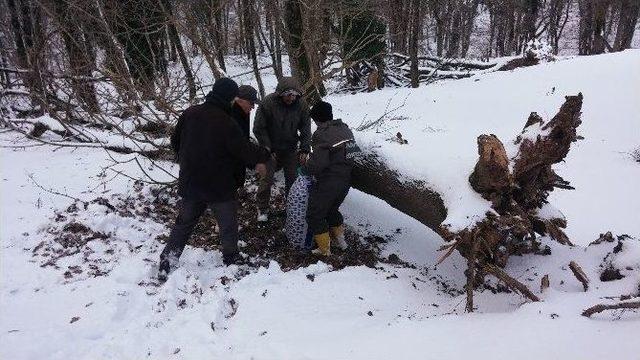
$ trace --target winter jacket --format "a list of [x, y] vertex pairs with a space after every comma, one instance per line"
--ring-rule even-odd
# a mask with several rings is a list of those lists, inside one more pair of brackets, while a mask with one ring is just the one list
[[268, 161], [269, 157], [268, 151], [248, 141], [239, 126], [229, 113], [231, 107], [214, 97], [208, 97], [204, 103], [190, 107], [181, 114], [171, 139], [172, 146], [178, 155], [178, 161], [180, 165], [178, 193], [184, 198], [209, 202], [219, 202], [231, 200], [236, 197], [238, 187], [244, 183], [244, 166]]
[[231, 108], [231, 115], [236, 121], [240, 127], [247, 140], [251, 139], [250, 138], [250, 115], [245, 112], [240, 106], [234, 103]]
[[[231, 115], [241, 129], [245, 138], [250, 141], [250, 115], [245, 112], [240, 106], [234, 103], [231, 108]], [[235, 171], [239, 183], [244, 184], [246, 177], [246, 167], [253, 167], [253, 165], [249, 166], [246, 166], [239, 162], [238, 167]]]
[[254, 134], [260, 145], [270, 148], [273, 151], [289, 151], [296, 150], [299, 142], [299, 150], [309, 153], [310, 147], [311, 131], [308, 105], [304, 100], [300, 98], [290, 105], [286, 105], [281, 98], [281, 94], [288, 90], [295, 90], [302, 94], [300, 87], [294, 79], [290, 77], [284, 77], [279, 81], [275, 92], [265, 97], [256, 112], [253, 130]]
[[343, 123], [340, 119], [335, 119], [327, 122], [319, 123], [317, 129], [314, 133], [312, 139], [312, 146], [313, 150], [305, 166], [306, 172], [315, 176], [320, 182], [324, 178], [339, 178], [348, 181], [350, 180], [354, 154], [359, 153], [360, 150], [355, 142], [353, 134], [347, 125]]

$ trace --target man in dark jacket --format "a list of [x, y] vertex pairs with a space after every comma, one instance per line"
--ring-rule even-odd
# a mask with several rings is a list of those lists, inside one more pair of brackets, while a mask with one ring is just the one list
[[269, 149], [274, 159], [267, 164], [267, 175], [261, 178], [257, 194], [258, 216], [258, 221], [267, 221], [270, 197], [275, 171], [283, 167], [285, 179], [285, 188], [287, 192], [295, 179], [296, 167], [305, 161], [310, 149], [311, 130], [307, 104], [301, 97], [302, 93], [301, 88], [293, 77], [283, 77], [279, 82], [274, 93], [266, 96], [257, 110], [253, 130], [259, 144]]
[[348, 126], [339, 119], [334, 120], [331, 105], [321, 101], [312, 108], [310, 115], [318, 127], [312, 138], [312, 152], [304, 167], [305, 172], [315, 177], [316, 181], [310, 191], [307, 212], [307, 223], [317, 245], [313, 253], [321, 255], [330, 255], [330, 247], [331, 243], [344, 250], [347, 246], [344, 235], [343, 215], [339, 212], [339, 208], [349, 191], [354, 158], [360, 151]]
[[[259, 101], [257, 94], [257, 90], [251, 86], [247, 85], [241, 85], [238, 89], [238, 94], [233, 101], [231, 109], [231, 115], [236, 121], [240, 127], [246, 139], [250, 141], [250, 114], [254, 107]], [[246, 172], [244, 164], [239, 163], [236, 172], [242, 175], [242, 179], [240, 181], [244, 184], [246, 177]], [[241, 187], [240, 192], [244, 194], [244, 188]]]
[[228, 265], [238, 260], [237, 188], [243, 185], [237, 172], [239, 165], [255, 165], [258, 172], [267, 172], [264, 164], [269, 158], [268, 151], [253, 144], [246, 139], [237, 123], [230, 115], [231, 103], [238, 93], [238, 86], [232, 79], [224, 78], [215, 82], [204, 103], [190, 107], [181, 114], [171, 139], [172, 147], [177, 154], [180, 167], [178, 183], [178, 192], [182, 199], [180, 211], [165, 248], [161, 254], [158, 278], [162, 281], [166, 280], [170, 268], [180, 256], [199, 218], [208, 207], [212, 209], [219, 227], [219, 238], [222, 245], [223, 261]]
[[250, 114], [254, 107], [259, 101], [257, 94], [257, 90], [251, 86], [247, 85], [241, 85], [238, 89], [238, 94], [233, 101], [231, 114], [241, 128], [247, 140], [250, 140]]

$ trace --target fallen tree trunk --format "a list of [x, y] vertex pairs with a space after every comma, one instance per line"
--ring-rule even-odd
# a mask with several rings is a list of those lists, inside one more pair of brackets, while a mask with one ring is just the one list
[[402, 176], [388, 167], [374, 152], [365, 153], [354, 168], [352, 183], [353, 187], [384, 200], [393, 207], [437, 231], [451, 245], [442, 249], [448, 252], [441, 258], [440, 262], [456, 249], [468, 260], [467, 280], [467, 311], [473, 311], [472, 289], [482, 283], [483, 276], [490, 274], [530, 300], [539, 301], [538, 297], [525, 286], [502, 270], [511, 254], [545, 253], [537, 236], [548, 236], [562, 244], [572, 244], [562, 230], [566, 225], [566, 219], [546, 218], [539, 215], [540, 208], [547, 203], [548, 193], [555, 188], [572, 189], [567, 182], [554, 172], [551, 166], [565, 159], [572, 143], [578, 140], [576, 128], [581, 124], [580, 117], [582, 94], [568, 96], [557, 115], [547, 123], [534, 112], [530, 115], [521, 134], [515, 139], [514, 144], [519, 145], [519, 151], [514, 158], [509, 158], [500, 140], [494, 135], [482, 135], [478, 137], [478, 147], [479, 159], [469, 180], [471, 187], [492, 203], [493, 212], [488, 212], [484, 218], [471, 227], [453, 233], [446, 225], [441, 225], [448, 212], [440, 196], [420, 181], [402, 180]]
[[436, 232], [448, 214], [440, 195], [429, 189], [425, 183], [417, 180], [411, 181], [402, 181], [400, 174], [392, 170], [373, 152], [366, 152], [357, 162], [352, 174], [352, 187], [383, 200], [393, 207], [419, 221]]

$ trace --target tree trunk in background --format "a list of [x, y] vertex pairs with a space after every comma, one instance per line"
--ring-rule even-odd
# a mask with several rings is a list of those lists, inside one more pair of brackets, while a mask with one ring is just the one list
[[461, 6], [460, 2], [451, 2], [449, 10], [451, 15], [450, 19], [451, 19], [449, 28], [447, 31], [449, 35], [448, 38], [448, 42], [447, 46], [446, 57], [453, 58], [458, 57], [460, 53], [461, 29], [462, 24], [461, 15]]
[[93, 64], [90, 55], [87, 51], [81, 28], [77, 23], [80, 17], [75, 9], [70, 9], [67, 2], [63, 1], [55, 1], [53, 8], [53, 12], [57, 18], [55, 21], [64, 43], [68, 59], [70, 71], [72, 76], [70, 83], [75, 97], [83, 104], [85, 109], [91, 113], [99, 112], [99, 108], [93, 83], [87, 79], [92, 77]]
[[579, 27], [579, 51], [580, 55], [585, 55], [600, 54], [610, 47], [605, 37], [605, 31], [607, 19], [607, 14], [610, 4], [610, 0], [578, 0], [580, 18]]
[[261, 100], [265, 95], [265, 91], [261, 76], [259, 71], [259, 67], [257, 59], [255, 43], [253, 34], [254, 30], [253, 24], [255, 20], [254, 13], [252, 6], [253, 0], [241, 0], [242, 9], [242, 15], [244, 19], [244, 28], [248, 49], [248, 54], [252, 61], [253, 70], [258, 86]]
[[322, 98], [326, 93], [321, 77], [318, 77], [318, 72], [312, 70], [312, 66], [317, 66], [309, 56], [304, 41], [305, 32], [304, 25], [303, 10], [304, 8], [300, 0], [286, 0], [285, 5], [284, 17], [286, 28], [288, 33], [286, 37], [292, 75], [298, 79], [303, 85], [306, 97], [310, 104], [313, 104]]
[[142, 0], [134, 2], [121, 2], [114, 0], [108, 0], [106, 3], [108, 7], [107, 12], [114, 14], [110, 18], [117, 40], [122, 46], [127, 64], [135, 84], [145, 100], [152, 100], [155, 95], [155, 81], [157, 73], [161, 74], [166, 81], [167, 75], [164, 48], [164, 40], [162, 36], [165, 19], [155, 0]]
[[218, 66], [222, 71], [226, 72], [226, 67], [224, 59], [224, 54], [225, 56], [227, 50], [225, 44], [227, 43], [225, 40], [226, 27], [223, 20], [224, 5], [221, 0], [210, 0], [211, 10], [213, 14], [212, 19], [214, 30], [213, 38], [214, 40], [216, 57]]
[[[428, 2], [431, 7], [431, 13], [435, 22], [436, 46], [436, 53], [438, 57], [442, 57], [445, 49], [445, 41], [447, 37], [447, 26], [448, 22], [447, 20], [448, 16], [446, 3], [442, 0], [435, 0]], [[409, 18], [408, 24], [411, 24], [413, 20]], [[411, 5], [413, 5], [413, 1], [409, 0]], [[411, 41], [411, 38], [408, 40]]]
[[528, 41], [536, 38], [537, 22], [540, 9], [541, 5], [539, 0], [525, 0], [525, 11], [523, 19], [523, 24], [522, 28], [523, 34], [523, 42], [525, 45]]
[[613, 51], [621, 51], [630, 48], [640, 12], [640, 1], [636, 0], [620, 0], [620, 8], [618, 24], [616, 35], [613, 47]]
[[411, 0], [411, 17], [410, 21], [411, 27], [411, 31], [409, 47], [410, 65], [411, 86], [416, 89], [419, 85], [418, 56], [418, 50], [421, 25], [421, 0]]
[[18, 66], [28, 72], [21, 74], [25, 85], [30, 89], [32, 105], [39, 106], [41, 113], [47, 110], [47, 96], [42, 78], [42, 71], [44, 70], [43, 49], [44, 36], [40, 22], [40, 11], [38, 7], [33, 6], [29, 0], [8, 0], [8, 4], [14, 36], [16, 44], [16, 51], [18, 59]]
[[606, 38], [605, 32], [607, 21], [607, 14], [609, 6], [610, 5], [608, 0], [594, 0], [594, 29], [594, 36], [592, 50], [592, 54], [599, 54], [604, 53], [608, 45]]
[[272, 65], [276, 78], [278, 79], [282, 78], [282, 59], [279, 28], [281, 21], [279, 15], [279, 6], [276, 0], [267, 0], [265, 7], [266, 24], [269, 35], [269, 41], [268, 41], [270, 53], [272, 60]]
[[131, 73], [125, 59], [125, 54], [123, 49], [117, 40], [113, 30], [107, 20], [107, 15], [100, 0], [95, 0], [86, 6], [89, 14], [87, 25], [91, 34], [96, 40], [98, 45], [104, 49], [106, 69], [104, 71], [111, 79], [116, 89], [124, 102], [128, 102], [132, 99], [137, 99], [137, 95], [136, 90]]
[[461, 27], [460, 52], [460, 57], [466, 57], [470, 46], [472, 32], [473, 32], [475, 20], [477, 13], [479, 4], [479, 0], [470, 0], [472, 1], [465, 0], [462, 6], [462, 11], [461, 15], [462, 23]]
[[161, 0], [162, 9], [169, 18], [167, 25], [170, 40], [173, 48], [175, 48], [183, 68], [189, 91], [189, 98], [191, 102], [196, 97], [196, 87], [194, 77], [188, 60], [181, 42], [176, 26], [172, 6], [169, 0]]
[[407, 49], [409, 30], [408, 24], [409, 22], [409, 11], [408, 6], [411, 0], [387, 0], [389, 24], [389, 33], [391, 45], [391, 51], [403, 54], [407, 54]]
[[549, 4], [548, 16], [547, 35], [548, 41], [553, 49], [553, 53], [557, 55], [559, 51], [559, 43], [562, 33], [569, 18], [569, 13], [571, 6], [571, 0], [551, 0]]
[[[7, 55], [5, 51], [5, 45], [2, 37], [0, 37], [0, 67], [9, 69], [8, 59]], [[0, 71], [0, 85], [6, 89], [12, 88], [11, 78], [10, 77], [10, 72]]]

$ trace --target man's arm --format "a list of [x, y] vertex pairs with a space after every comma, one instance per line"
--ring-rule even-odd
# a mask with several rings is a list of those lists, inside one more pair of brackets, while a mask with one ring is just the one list
[[301, 118], [299, 124], [298, 130], [300, 134], [300, 152], [310, 153], [311, 137], [311, 121], [309, 115], [309, 111], [308, 107], [306, 103], [301, 104], [302, 109], [301, 114]]
[[184, 113], [179, 116], [178, 121], [171, 136], [170, 141], [171, 146], [173, 150], [176, 155], [179, 153], [180, 143], [180, 138], [184, 120]]
[[320, 174], [325, 168], [329, 166], [330, 162], [330, 148], [326, 146], [321, 146], [315, 147], [315, 145], [313, 151], [311, 154], [304, 167], [308, 174], [316, 176]]
[[232, 155], [245, 163], [245, 165], [252, 167], [260, 163], [266, 163], [269, 159], [270, 155], [268, 150], [253, 143], [245, 138], [238, 124], [230, 122], [230, 125], [226, 128], [225, 145], [227, 149]]
[[264, 105], [259, 105], [256, 112], [253, 129], [254, 134], [260, 145], [270, 149], [272, 148], [271, 141], [268, 131], [268, 126], [267, 115], [265, 113]]

